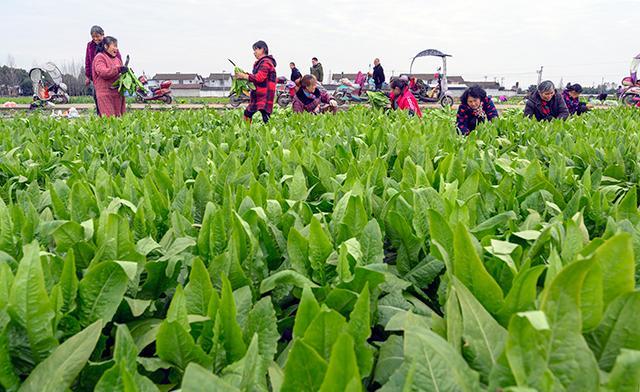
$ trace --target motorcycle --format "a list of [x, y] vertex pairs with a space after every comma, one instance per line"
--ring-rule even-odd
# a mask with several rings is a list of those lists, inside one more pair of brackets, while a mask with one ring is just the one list
[[136, 102], [141, 103], [152, 101], [161, 101], [167, 104], [171, 104], [173, 100], [171, 93], [171, 89], [172, 81], [165, 81], [161, 83], [159, 87], [148, 87], [148, 80], [144, 74], [137, 79], [142, 83], [142, 85], [146, 88], [142, 89], [137, 89], [135, 98]]
[[356, 77], [355, 81], [353, 82], [345, 78], [345, 79], [340, 80], [340, 84], [333, 93], [333, 97], [340, 106], [351, 102], [360, 103], [364, 103], [368, 101], [368, 97], [366, 94], [367, 86], [366, 88], [367, 76], [361, 72], [359, 72]]
[[34, 68], [29, 71], [29, 76], [32, 82], [34, 94], [32, 103], [30, 106], [32, 109], [53, 104], [65, 104], [69, 102], [69, 97], [66, 84], [62, 82], [62, 74], [55, 64], [48, 62], [44, 66]]
[[443, 65], [438, 70], [434, 76], [433, 86], [421, 80], [417, 80], [413, 77], [409, 77], [411, 89], [415, 97], [420, 101], [430, 103], [439, 103], [443, 107], [450, 107], [455, 103], [452, 95], [448, 88], [447, 69], [447, 58], [452, 56], [435, 49], [427, 49], [417, 54], [412, 60], [410, 67], [410, 76], [412, 73], [412, 68], [416, 59], [423, 57], [437, 57], [441, 59]]
[[622, 80], [622, 85], [623, 87], [620, 93], [620, 100], [624, 105], [634, 107], [640, 107], [640, 80], [638, 80], [637, 73], [638, 69], [640, 66], [640, 54], [639, 54], [633, 58], [630, 71], [630, 76], [626, 77]]
[[280, 107], [285, 108], [292, 102], [296, 93], [296, 86], [295, 82], [287, 80], [285, 77], [278, 77], [277, 81], [276, 94], [276, 101]]

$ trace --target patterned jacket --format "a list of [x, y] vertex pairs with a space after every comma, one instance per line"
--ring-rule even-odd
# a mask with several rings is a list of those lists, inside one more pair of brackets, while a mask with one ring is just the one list
[[272, 56], [268, 55], [261, 58], [254, 63], [252, 74], [249, 74], [249, 81], [255, 85], [255, 90], [251, 90], [250, 101], [247, 110], [252, 112], [256, 112], [262, 110], [268, 113], [272, 113], [276, 91], [276, 61]]
[[565, 90], [562, 95], [568, 110], [571, 115], [575, 114], [580, 115], [588, 111], [587, 104], [580, 102], [579, 98], [574, 98], [570, 96], [568, 91]]
[[305, 94], [305, 90], [301, 87], [296, 93], [293, 100], [293, 111], [297, 113], [307, 112], [314, 113], [316, 109], [323, 103], [327, 104], [331, 101], [331, 97], [325, 90], [321, 91], [317, 87], [311, 98]]
[[471, 131], [475, 130], [478, 124], [485, 121], [491, 121], [499, 116], [493, 101], [489, 97], [485, 97], [482, 103], [482, 110], [474, 110], [466, 103], [461, 103], [458, 109], [457, 116], [457, 129], [464, 135], [468, 135]]

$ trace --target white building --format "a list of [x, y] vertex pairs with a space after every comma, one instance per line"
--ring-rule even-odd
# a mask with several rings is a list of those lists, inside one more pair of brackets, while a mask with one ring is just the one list
[[211, 73], [208, 77], [204, 79], [204, 86], [209, 87], [220, 87], [230, 89], [232, 82], [232, 75], [228, 73]]
[[178, 97], [200, 97], [200, 91], [205, 82], [203, 77], [195, 73], [184, 73], [176, 72], [178, 73], [156, 74], [152, 79], [156, 85], [166, 81], [170, 81], [173, 83], [171, 87], [173, 96]]
[[227, 97], [232, 84], [233, 76], [228, 73], [212, 73], [204, 80], [204, 84], [200, 92], [200, 97]]

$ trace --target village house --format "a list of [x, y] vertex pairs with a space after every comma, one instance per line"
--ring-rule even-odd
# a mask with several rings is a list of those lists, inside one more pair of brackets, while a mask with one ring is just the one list
[[178, 72], [174, 73], [170, 73], [156, 74], [152, 79], [153, 84], [150, 81], [150, 85], [158, 85], [165, 81], [170, 81], [173, 83], [171, 87], [174, 97], [201, 97], [200, 92], [205, 82], [204, 78], [198, 74], [194, 73], [183, 73]]

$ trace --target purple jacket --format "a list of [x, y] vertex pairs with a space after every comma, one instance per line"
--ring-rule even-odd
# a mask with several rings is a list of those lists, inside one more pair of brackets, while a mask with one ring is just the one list
[[572, 98], [569, 94], [569, 92], [565, 90], [562, 95], [568, 110], [571, 115], [575, 114], [580, 115], [588, 111], [587, 104], [580, 102], [579, 98]]
[[297, 113], [308, 112], [313, 113], [318, 106], [322, 103], [329, 103], [331, 97], [325, 90], [321, 91], [317, 87], [312, 97], [308, 97], [304, 92], [305, 90], [301, 87], [296, 93], [294, 97], [293, 104], [293, 111]]
[[[87, 44], [85, 59], [85, 75], [89, 80], [93, 80], [93, 75], [92, 70], [93, 66], [93, 62], [97, 54], [97, 46], [93, 40]], [[120, 53], [118, 51], [116, 57], [122, 60]]]

